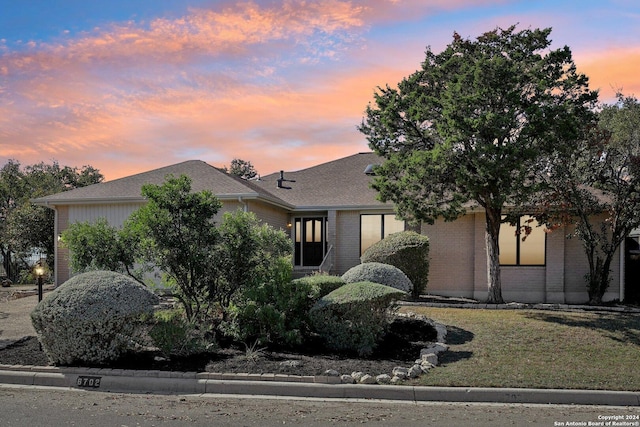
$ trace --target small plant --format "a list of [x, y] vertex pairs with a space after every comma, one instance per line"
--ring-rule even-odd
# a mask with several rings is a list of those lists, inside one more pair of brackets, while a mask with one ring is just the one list
[[255, 340], [252, 345], [248, 345], [244, 342], [245, 348], [245, 353], [244, 358], [247, 363], [256, 364], [264, 354], [263, 352], [266, 350], [266, 347], [258, 348], [259, 340]]
[[413, 286], [409, 278], [399, 269], [391, 265], [377, 262], [368, 262], [356, 266], [347, 271], [342, 277], [345, 283], [353, 283], [367, 281], [392, 287], [407, 293], [412, 290]]
[[210, 349], [211, 345], [205, 338], [205, 332], [192, 323], [187, 321], [182, 310], [173, 309], [171, 310], [162, 310], [155, 312], [149, 321], [149, 335], [155, 345], [165, 357], [178, 356], [186, 356], [199, 353]]
[[361, 263], [377, 262], [392, 265], [403, 271], [413, 284], [411, 293], [413, 298], [419, 298], [420, 294], [424, 292], [427, 286], [429, 269], [429, 241], [428, 237], [412, 231], [405, 231], [392, 234], [376, 243], [367, 249], [361, 258]]
[[323, 337], [330, 348], [340, 351], [354, 352], [361, 356], [367, 356], [372, 353], [389, 326], [391, 315], [395, 310], [394, 301], [406, 294], [394, 288], [371, 282], [359, 282], [344, 285], [319, 300], [310, 311], [310, 319], [315, 330]]

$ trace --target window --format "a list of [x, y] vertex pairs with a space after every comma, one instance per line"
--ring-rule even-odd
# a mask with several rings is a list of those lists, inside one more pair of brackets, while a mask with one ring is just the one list
[[[507, 223], [502, 224], [499, 238], [500, 260], [500, 265], [533, 266], [538, 266], [545, 265], [546, 233], [544, 228], [538, 225], [537, 221], [532, 216], [521, 216], [515, 226]], [[523, 227], [531, 227], [531, 232], [523, 242], [524, 232]]]
[[361, 217], [360, 233], [361, 237], [360, 248], [361, 246], [361, 255], [373, 244], [381, 240], [389, 235], [397, 232], [404, 231], [405, 227], [404, 221], [396, 219], [395, 214], [363, 214]]

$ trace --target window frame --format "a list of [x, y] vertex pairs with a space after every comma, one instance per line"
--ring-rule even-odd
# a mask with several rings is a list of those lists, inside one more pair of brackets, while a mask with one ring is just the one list
[[[527, 242], [526, 241], [522, 242], [522, 233], [515, 234], [511, 237], [515, 238], [516, 247], [515, 252], [515, 263], [503, 263], [500, 261], [500, 267], [546, 267], [547, 243], [547, 236], [543, 225], [533, 225], [532, 230], [540, 229], [544, 234], [543, 257], [544, 260], [542, 264], [538, 263], [534, 264], [523, 264], [521, 260], [522, 256], [522, 252], [521, 248], [522, 244]], [[500, 235], [502, 239], [504, 231], [503, 227], [505, 224], [509, 226], [509, 229], [515, 228], [516, 230], [520, 230], [523, 226], [522, 219], [525, 217], [531, 218], [537, 222], [532, 215], [519, 215], [516, 225], [511, 225], [510, 223], [506, 222], [501, 226]], [[502, 250], [500, 250], [500, 254], [502, 254]]]
[[[311, 243], [321, 243], [322, 247], [322, 258], [326, 257], [328, 250], [328, 217], [324, 215], [312, 215], [308, 216], [298, 216], [293, 218], [292, 223], [292, 237], [294, 245], [293, 262], [294, 267], [299, 268], [310, 268], [320, 266], [322, 261], [317, 265], [307, 265], [305, 262], [305, 245]], [[309, 239], [307, 226], [311, 224], [312, 233], [311, 240]], [[316, 221], [320, 223], [320, 231], [316, 231]], [[316, 241], [316, 237], [320, 237], [320, 241]]]
[[[392, 233], [385, 233], [385, 216], [391, 216], [395, 220], [403, 223], [403, 230], [401, 231], [406, 231], [406, 221], [398, 220], [395, 213], [361, 213], [359, 223], [359, 246], [360, 256], [362, 256], [365, 250], [369, 247], [383, 239]], [[380, 238], [363, 250], [363, 228], [362, 228], [364, 216], [376, 216], [380, 218]]]

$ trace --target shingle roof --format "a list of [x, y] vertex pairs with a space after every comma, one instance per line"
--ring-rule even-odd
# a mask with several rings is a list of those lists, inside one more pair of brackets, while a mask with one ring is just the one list
[[119, 179], [76, 189], [36, 199], [33, 203], [45, 205], [56, 205], [94, 203], [112, 203], [136, 201], [144, 201], [140, 191], [144, 184], [150, 183], [158, 185], [163, 183], [167, 175], [179, 176], [183, 174], [192, 178], [192, 190], [196, 192], [208, 189], [221, 199], [227, 199], [240, 197], [257, 198], [293, 210], [325, 210], [329, 208], [347, 209], [384, 207], [388, 206], [376, 200], [376, 191], [370, 188], [371, 176], [364, 173], [366, 167], [371, 164], [380, 164], [382, 159], [373, 153], [360, 153], [354, 155], [295, 172], [284, 172], [284, 178], [296, 182], [285, 182], [284, 186], [289, 188], [278, 188], [277, 183], [280, 173], [273, 173], [255, 181], [248, 181], [230, 175], [202, 161], [192, 160]]
[[144, 184], [162, 184], [168, 175], [179, 176], [184, 174], [192, 178], [192, 191], [197, 192], [207, 189], [213, 192], [218, 198], [226, 198], [242, 196], [249, 197], [262, 197], [275, 203], [282, 202], [272, 195], [258, 187], [238, 178], [232, 176], [202, 161], [192, 160], [119, 179], [63, 192], [33, 200], [37, 204], [54, 205], [84, 203], [109, 203], [133, 201], [144, 201], [140, 191]]
[[371, 176], [364, 173], [367, 166], [373, 164], [381, 164], [383, 159], [370, 151], [369, 153], [360, 153], [309, 168], [293, 172], [284, 172], [284, 178], [296, 182], [283, 182], [284, 188], [277, 188], [277, 181], [280, 177], [280, 172], [272, 174], [263, 177], [256, 183], [286, 202], [295, 206], [297, 210], [325, 209], [329, 207], [346, 209], [353, 208], [372, 208], [389, 206], [376, 199], [377, 192], [370, 187]]

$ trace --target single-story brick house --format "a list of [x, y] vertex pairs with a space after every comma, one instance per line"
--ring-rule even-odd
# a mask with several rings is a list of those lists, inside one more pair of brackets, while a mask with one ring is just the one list
[[[361, 253], [371, 244], [392, 233], [405, 229], [405, 223], [395, 218], [393, 206], [376, 200], [376, 191], [370, 188], [371, 166], [383, 161], [373, 153], [360, 153], [296, 172], [279, 172], [252, 180], [243, 180], [201, 161], [188, 161], [127, 177], [37, 199], [33, 202], [55, 210], [55, 232], [58, 237], [71, 223], [89, 221], [104, 217], [113, 225], [121, 225], [134, 210], [145, 203], [140, 190], [144, 183], [161, 184], [167, 175], [186, 175], [191, 178], [193, 191], [210, 190], [222, 201], [223, 207], [220, 213], [241, 209], [253, 212], [263, 221], [289, 232], [294, 243], [294, 273], [303, 274], [321, 269], [338, 275], [358, 264]], [[501, 250], [503, 296], [507, 301], [563, 303], [582, 303], [588, 300], [584, 278], [589, 269], [579, 239], [566, 239], [567, 229], [546, 233], [539, 227], [523, 243], [507, 225], [503, 225], [500, 244]], [[437, 221], [434, 225], [423, 224], [418, 230], [429, 237], [431, 242], [428, 292], [437, 295], [471, 298], [485, 300], [487, 295], [486, 281], [485, 220], [483, 210], [473, 210], [454, 222]], [[625, 299], [625, 249], [612, 265], [612, 283], [604, 300]], [[55, 284], [61, 284], [70, 277], [68, 249], [56, 245]]]

